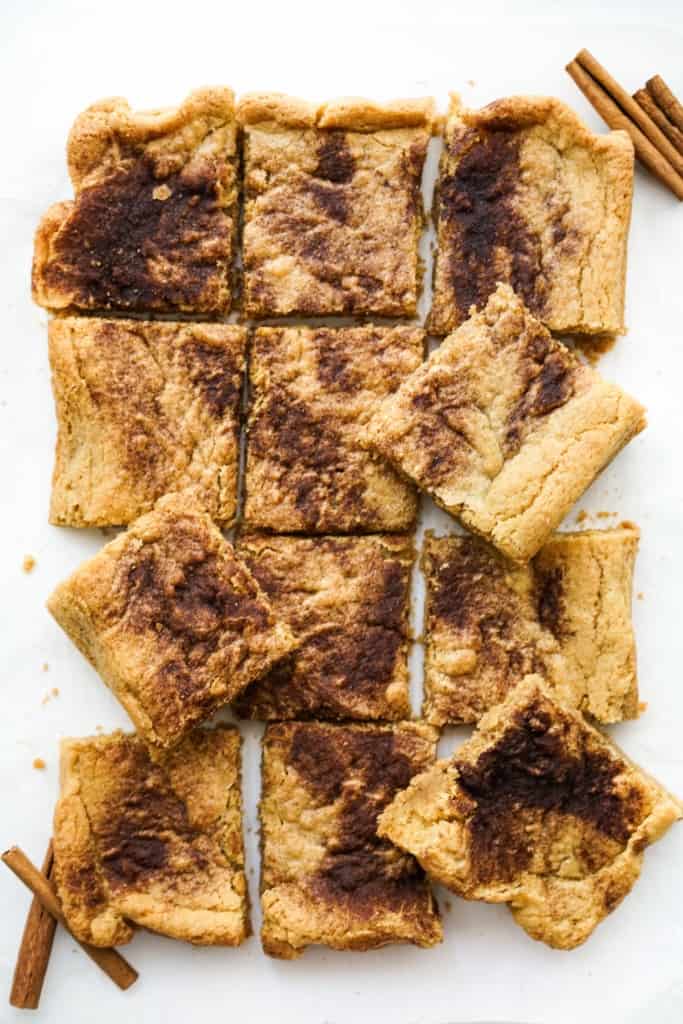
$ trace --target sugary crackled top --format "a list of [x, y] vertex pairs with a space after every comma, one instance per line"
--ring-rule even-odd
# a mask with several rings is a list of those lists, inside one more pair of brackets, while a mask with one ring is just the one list
[[311, 538], [249, 534], [240, 537], [237, 549], [271, 603], [276, 614], [285, 620], [302, 643], [296, 654], [249, 687], [237, 705], [239, 712], [253, 718], [395, 719], [410, 717], [407, 657], [410, 577], [414, 556], [413, 537], [403, 534], [362, 537], [326, 537]]
[[224, 88], [206, 88], [193, 92], [178, 108], [135, 113], [121, 97], [99, 101], [78, 117], [70, 133], [67, 152], [69, 169], [76, 195], [75, 201], [56, 204], [45, 214], [36, 234], [32, 288], [37, 303], [51, 309], [77, 308], [81, 309], [182, 312], [206, 315], [227, 313], [231, 297], [230, 273], [235, 235], [237, 192], [237, 129], [232, 91]]
[[236, 509], [239, 417], [247, 328], [231, 325], [66, 317], [49, 322], [49, 352], [59, 427], [50, 514], [51, 523], [73, 526], [125, 525], [147, 510], [166, 492], [188, 490], [216, 521], [230, 525]]
[[634, 637], [631, 621], [632, 574], [640, 532], [627, 523], [619, 528], [554, 534], [528, 565], [514, 565], [477, 537], [463, 536], [436, 537], [427, 533], [422, 560], [427, 583], [425, 689], [424, 716], [436, 725], [478, 720], [485, 711], [505, 698], [510, 689], [531, 671], [542, 674], [561, 698], [603, 722], [613, 722], [638, 715], [638, 696]]
[[131, 940], [135, 926], [143, 926], [178, 939], [204, 944], [238, 945], [249, 933], [246, 880], [244, 874], [240, 785], [240, 738], [237, 729], [221, 726], [213, 730], [197, 730], [175, 750], [151, 760], [143, 743], [135, 737], [118, 732], [111, 735], [63, 741], [61, 759], [61, 794], [56, 807], [54, 825], [55, 878], [61, 905], [70, 928], [79, 940], [107, 947]]
[[310, 943], [322, 943], [337, 948], [368, 949], [393, 941], [410, 941], [427, 947], [441, 940], [441, 928], [428, 885], [414, 860], [375, 835], [377, 816], [397, 791], [407, 785], [412, 777], [433, 762], [437, 731], [419, 723], [391, 726], [337, 726], [318, 723], [284, 723], [268, 726], [264, 739], [263, 792], [261, 811], [263, 848], [262, 895], [264, 922], [262, 937], [265, 950], [272, 955], [288, 958], [296, 956]]
[[425, 334], [420, 328], [405, 326], [392, 327], [306, 328], [261, 328], [255, 332], [250, 359], [250, 381], [252, 394], [247, 445], [245, 519], [247, 526], [284, 532], [341, 533], [409, 529], [415, 521], [416, 493], [384, 462], [374, 458], [360, 447], [357, 439], [379, 400], [394, 392], [421, 361]]
[[320, 107], [276, 94], [254, 95], [241, 99], [237, 115], [245, 127], [245, 223], [243, 245], [245, 311], [255, 317], [298, 313], [312, 315], [370, 313], [391, 316], [415, 314], [418, 293], [418, 242], [422, 223], [421, 172], [434, 119], [432, 101], [401, 101], [381, 107], [362, 100], [340, 100]]
[[143, 736], [152, 746], [169, 746], [227, 702], [297, 645], [290, 631], [274, 614], [259, 586], [211, 520], [185, 495], [169, 495], [88, 561], [55, 590], [48, 604], [52, 614], [96, 667], [124, 705]]
[[380, 818], [379, 833], [415, 855], [431, 876], [467, 898], [508, 903], [519, 923], [535, 938], [560, 948], [572, 948], [585, 940], [600, 921], [615, 908], [637, 879], [645, 846], [659, 838], [681, 814], [680, 803], [628, 761], [609, 739], [586, 723], [581, 714], [557, 703], [538, 676], [527, 676], [499, 706], [485, 715], [473, 737], [457, 750], [450, 760], [440, 761], [401, 792]]
[[633, 146], [626, 133], [619, 131], [603, 135], [593, 134], [566, 105], [553, 98], [520, 96], [499, 100], [479, 110], [465, 110], [454, 96], [446, 123], [446, 137], [437, 192], [438, 242], [433, 303], [428, 326], [433, 333], [445, 334], [466, 319], [472, 306], [481, 308], [500, 280], [510, 283], [535, 315], [554, 331], [590, 333], [622, 333], [627, 239], [630, 217], [633, 179]]
[[362, 442], [388, 459], [470, 529], [486, 537], [509, 557], [523, 562], [535, 554], [572, 505], [609, 460], [645, 425], [644, 410], [640, 404], [606, 381], [557, 340], [533, 317], [508, 285], [500, 284], [481, 312], [472, 314], [397, 391], [381, 404], [363, 434]]

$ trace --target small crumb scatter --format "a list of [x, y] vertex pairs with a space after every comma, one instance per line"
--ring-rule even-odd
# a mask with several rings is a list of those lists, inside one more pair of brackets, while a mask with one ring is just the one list
[[37, 756], [33, 761], [32, 765], [34, 769], [42, 771], [46, 769], [46, 764], [45, 760]]
[[58, 697], [60, 692], [58, 687], [53, 687], [51, 691], [52, 698], [53, 697]]
[[103, 732], [103, 726], [98, 724], [99, 725], [96, 725], [95, 730], [98, 734], [99, 733]]
[[576, 523], [581, 524], [588, 519], [588, 512], [585, 510], [580, 510], [576, 517]]
[[617, 513], [603, 510], [597, 513], [597, 519], [604, 519], [612, 517], [617, 515]]
[[467, 81], [467, 85], [471, 87], [474, 87], [476, 83], [475, 80], [470, 79], [468, 80]]
[[35, 567], [36, 563], [36, 559], [32, 555], [28, 554], [24, 556], [23, 563], [23, 570], [26, 574], [32, 572]]
[[49, 664], [46, 662], [44, 662], [42, 666], [42, 670], [43, 672], [47, 672], [49, 669]]
[[639, 702], [638, 708], [639, 714], [642, 714], [646, 712], [648, 707], [648, 702], [641, 702], [643, 701]]
[[644, 600], [644, 593], [641, 591], [640, 590], [637, 594], [637, 600], [641, 601]]

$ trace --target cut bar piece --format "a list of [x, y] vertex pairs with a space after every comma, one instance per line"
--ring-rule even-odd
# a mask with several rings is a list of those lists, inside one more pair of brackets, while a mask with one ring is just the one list
[[659, 839], [682, 814], [681, 804], [633, 764], [606, 737], [586, 723], [580, 714], [556, 702], [538, 676], [528, 676], [506, 699], [483, 718], [475, 735], [458, 749], [451, 759], [441, 761], [422, 775], [385, 810], [379, 821], [379, 833], [416, 857], [431, 877], [465, 898], [508, 904], [517, 922], [533, 937], [557, 948], [570, 949], [582, 943], [630, 890], [639, 875], [645, 847]]
[[62, 318], [49, 322], [49, 350], [58, 426], [50, 521], [56, 525], [82, 526], [126, 525], [150, 508], [167, 492], [188, 491], [221, 525], [231, 526], [236, 510], [241, 391], [245, 360], [246, 329], [238, 326], [85, 318]]
[[245, 521], [248, 527], [286, 533], [336, 533], [398, 531], [412, 528], [417, 512], [417, 497], [413, 487], [400, 479], [393, 469], [361, 448], [357, 438], [381, 400], [394, 392], [421, 363], [425, 335], [421, 329], [407, 326], [385, 327], [361, 326], [337, 329], [323, 328], [261, 328], [255, 332], [250, 362], [251, 405], [247, 446]]
[[411, 535], [307, 538], [254, 534], [241, 537], [237, 550], [267, 596], [276, 614], [286, 621], [303, 644], [297, 652], [247, 689], [236, 705], [240, 714], [257, 719], [283, 719], [309, 717], [325, 719], [401, 719], [410, 717], [408, 666], [410, 575], [415, 552]]
[[61, 794], [54, 817], [55, 879], [61, 906], [71, 931], [79, 940], [103, 947], [129, 942], [137, 925], [200, 945], [239, 945], [249, 934], [248, 896], [244, 870], [240, 776], [240, 735], [235, 727], [219, 726], [212, 730], [195, 730], [174, 750], [151, 760], [143, 743], [136, 737], [119, 732], [110, 735], [63, 741], [61, 757]]
[[500, 280], [512, 285], [533, 313], [553, 331], [590, 334], [623, 333], [627, 238], [630, 220], [633, 179], [633, 145], [624, 131], [595, 136], [569, 108], [554, 98], [519, 97], [500, 100], [476, 111], [462, 109], [454, 96], [446, 123], [446, 136], [437, 189], [438, 246], [434, 282], [434, 299], [428, 325], [431, 333], [446, 334], [467, 319], [472, 306], [482, 308]]
[[241, 98], [237, 113], [245, 133], [244, 293], [246, 314], [263, 317], [296, 313], [311, 315], [365, 313], [398, 317], [415, 313], [419, 289], [418, 244], [423, 218], [420, 189], [421, 173], [434, 120], [432, 100], [406, 100], [379, 107], [363, 100], [336, 100], [319, 108], [278, 94], [253, 94]]
[[504, 699], [510, 689], [531, 671], [543, 675], [560, 698], [602, 722], [610, 723], [638, 716], [638, 697], [634, 635], [631, 623], [632, 576], [639, 535], [636, 527], [627, 524], [615, 529], [555, 534], [527, 566], [514, 565], [478, 538], [461, 536], [437, 537], [427, 533], [422, 558], [428, 592], [424, 632], [426, 644], [424, 717], [435, 725], [476, 722], [484, 712]]
[[170, 747], [295, 648], [296, 643], [288, 627], [278, 620], [254, 579], [210, 519], [185, 496], [169, 495], [58, 586], [47, 605], [59, 624], [98, 671], [125, 708], [145, 741], [153, 747]]
[[263, 946], [268, 955], [289, 959], [298, 956], [309, 944], [321, 944], [336, 949], [368, 950], [393, 942], [409, 942], [425, 947], [438, 943], [442, 936], [440, 919], [428, 884], [415, 860], [376, 835], [377, 816], [411, 778], [433, 764], [437, 731], [418, 723], [389, 726], [342, 726], [313, 723], [284, 723], [268, 726], [264, 738], [263, 765], [263, 794], [261, 799]]
[[33, 295], [37, 304], [56, 311], [71, 308], [105, 311], [162, 312], [215, 316], [227, 313], [231, 303], [231, 281], [237, 205], [237, 148], [233, 93], [227, 88], [208, 88], [193, 92], [178, 108], [134, 113], [123, 98], [107, 99], [93, 105], [78, 117], [69, 136], [67, 156], [76, 200], [53, 205], [41, 221], [36, 235], [33, 270]]
[[363, 442], [381, 454], [471, 530], [486, 537], [508, 557], [524, 562], [534, 555], [590, 483], [630, 439], [645, 426], [644, 408], [614, 385], [608, 383], [548, 333], [507, 285], [499, 285], [482, 312], [475, 314], [443, 343], [394, 395], [383, 402], [363, 435]]

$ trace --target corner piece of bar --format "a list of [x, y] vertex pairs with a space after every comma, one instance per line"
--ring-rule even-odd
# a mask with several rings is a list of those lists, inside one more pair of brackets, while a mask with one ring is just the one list
[[381, 815], [377, 832], [416, 857], [429, 876], [464, 898], [508, 905], [518, 923], [534, 938], [556, 948], [570, 949], [580, 945], [629, 892], [639, 876], [645, 848], [659, 839], [682, 814], [681, 803], [635, 765], [604, 735], [588, 724], [578, 712], [558, 702], [539, 676], [527, 676], [502, 703], [484, 715], [474, 735], [448, 760], [442, 760], [414, 780]]

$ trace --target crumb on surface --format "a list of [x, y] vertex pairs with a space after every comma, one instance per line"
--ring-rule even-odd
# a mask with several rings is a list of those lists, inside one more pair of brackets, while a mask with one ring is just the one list
[[586, 521], [589, 517], [589, 513], [585, 510], [580, 510], [576, 517], [576, 524], [580, 524]]
[[641, 601], [644, 600], [644, 593], [641, 591], [640, 590], [637, 594], [637, 600]]
[[44, 662], [42, 665], [42, 670], [43, 672], [47, 672], [49, 670], [49, 666], [48, 662]]
[[46, 769], [47, 765], [44, 759], [40, 757], [35, 757], [32, 763], [32, 767], [36, 770], [42, 771]]
[[468, 86], [473, 87], [474, 87], [476, 83], [475, 80], [471, 79], [468, 79], [466, 83]]
[[600, 510], [595, 516], [599, 519], [604, 519], [616, 516], [617, 514], [616, 512], [612, 512], [604, 510]]
[[32, 572], [36, 565], [36, 561], [35, 557], [27, 553], [24, 557], [22, 565], [23, 571], [28, 574]]
[[639, 714], [642, 714], [646, 712], [648, 708], [648, 702], [640, 701], [638, 707]]

